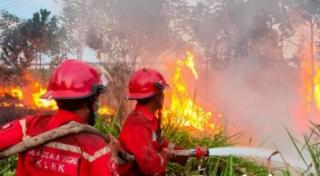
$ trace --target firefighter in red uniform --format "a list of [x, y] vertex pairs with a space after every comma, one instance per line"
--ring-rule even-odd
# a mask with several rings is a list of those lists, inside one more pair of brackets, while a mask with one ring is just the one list
[[[132, 76], [129, 83], [129, 92], [127, 98], [130, 100], [138, 100], [135, 108], [127, 118], [121, 131], [119, 139], [121, 145], [126, 152], [135, 156], [135, 162], [119, 166], [119, 171], [121, 175], [135, 176], [136, 175], [164, 175], [166, 170], [167, 162], [170, 161], [176, 161], [182, 164], [186, 162], [187, 158], [176, 158], [167, 151], [171, 149], [180, 149], [168, 141], [162, 139], [160, 126], [161, 112], [164, 96], [163, 91], [168, 85], [163, 77], [157, 70], [144, 68], [143, 69], [136, 71]], [[197, 155], [200, 157], [207, 154], [207, 149], [201, 148], [197, 148]]]
[[[53, 99], [57, 102], [59, 110], [52, 115], [44, 116], [28, 116], [19, 120], [14, 121], [1, 127], [0, 132], [0, 150], [5, 149], [17, 143], [49, 130], [57, 128], [71, 121], [93, 125], [95, 121], [95, 111], [97, 111], [99, 102], [98, 97], [106, 88], [107, 80], [105, 76], [97, 71], [93, 66], [81, 61], [75, 60], [66, 60], [58, 67], [54, 71], [51, 76], [47, 92], [42, 98]], [[111, 152], [115, 149], [108, 145], [103, 138], [93, 134], [83, 133], [78, 133], [62, 137], [30, 150], [19, 154], [16, 175], [22, 176], [102, 176], [117, 175], [117, 169], [113, 158]]]

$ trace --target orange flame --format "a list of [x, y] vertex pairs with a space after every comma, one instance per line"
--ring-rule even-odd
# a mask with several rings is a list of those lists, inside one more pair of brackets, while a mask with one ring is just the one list
[[167, 92], [167, 96], [169, 97], [170, 103], [163, 111], [164, 117], [164, 122], [169, 124], [184, 128], [195, 129], [199, 131], [204, 131], [209, 132], [215, 134], [220, 133], [222, 130], [221, 126], [214, 124], [210, 122], [213, 117], [213, 113], [209, 111], [205, 111], [201, 106], [196, 103], [196, 96], [191, 96], [190, 91], [189, 91], [184, 77], [182, 71], [186, 69], [190, 70], [193, 76], [193, 79], [198, 80], [198, 74], [195, 65], [194, 57], [191, 52], [187, 52], [187, 57], [183, 60], [178, 60], [176, 63], [174, 72], [169, 84], [170, 84], [170, 92]]
[[[27, 74], [25, 77], [28, 82], [29, 83], [25, 86], [18, 87], [18, 86], [11, 86], [6, 87], [4, 86], [0, 87], [0, 97], [9, 96], [14, 99], [17, 100], [13, 104], [8, 101], [6, 101], [0, 102], [0, 107], [6, 107], [10, 106], [19, 107], [27, 107], [32, 109], [49, 110], [56, 110], [57, 108], [55, 101], [51, 100], [42, 99], [40, 98], [46, 91], [46, 87], [38, 81], [35, 81], [31, 76]], [[103, 115], [111, 115], [115, 114], [115, 112], [111, 107], [107, 106], [101, 106], [98, 111], [98, 114]]]
[[22, 90], [18, 87], [2, 87], [4, 88], [0, 88], [0, 96], [8, 95], [14, 98], [16, 98], [20, 100], [23, 99], [23, 94]]
[[320, 111], [320, 67], [317, 63], [317, 65], [315, 65], [315, 72], [313, 82], [314, 80], [314, 98], [315, 104], [318, 110], [319, 109]]
[[[50, 101], [42, 99], [40, 99], [40, 96], [45, 93], [46, 89], [37, 81], [35, 81], [28, 75], [24, 76], [29, 83], [29, 84], [25, 86], [17, 87], [19, 86], [5, 87], [4, 86], [0, 87], [0, 97], [2, 97], [6, 95], [11, 97], [17, 100], [18, 101], [13, 104], [13, 106], [20, 107], [27, 107], [35, 109], [49, 109], [53, 110], [56, 109], [56, 105], [54, 101]], [[3, 101], [5, 102], [1, 102], [0, 106], [10, 106], [9, 102]]]
[[305, 118], [306, 117], [311, 120], [319, 122], [320, 112], [320, 64], [318, 60], [314, 58], [312, 62], [311, 45], [306, 43], [303, 48], [301, 59], [301, 68], [300, 75], [302, 80], [303, 88], [301, 94], [301, 102], [299, 110], [300, 111], [298, 115]]
[[115, 110], [108, 106], [101, 106], [98, 111], [98, 114], [103, 115], [112, 115], [116, 114]]

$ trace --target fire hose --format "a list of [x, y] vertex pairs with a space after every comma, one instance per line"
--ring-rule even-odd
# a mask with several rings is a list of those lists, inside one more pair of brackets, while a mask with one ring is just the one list
[[[52, 130], [47, 131], [36, 136], [26, 138], [26, 139], [21, 142], [14, 145], [2, 151], [0, 151], [0, 160], [11, 156], [15, 154], [23, 152], [44, 144], [61, 137], [65, 136], [82, 132], [89, 133], [97, 135], [101, 137], [108, 143], [112, 141], [114, 137], [110, 135], [103, 134], [93, 127], [88, 125], [81, 124], [76, 122], [70, 122], [66, 124]], [[125, 160], [134, 160], [134, 157], [122, 151], [119, 151], [118, 156]]]
[[[108, 143], [112, 141], [114, 137], [110, 135], [103, 134], [93, 127], [88, 125], [81, 124], [76, 122], [70, 122], [55, 129], [45, 132], [33, 137], [29, 137], [23, 141], [4, 150], [0, 152], [0, 160], [11, 156], [15, 154], [23, 152], [44, 144], [61, 137], [72, 134], [83, 132], [89, 133], [97, 135], [101, 137]], [[227, 156], [231, 155], [240, 156], [254, 156], [262, 158], [268, 158], [268, 166], [271, 161], [271, 157], [277, 153], [267, 150], [256, 148], [232, 147], [219, 147], [217, 148], [209, 148], [205, 155], [206, 156]], [[192, 156], [197, 156], [197, 149], [187, 149], [185, 150], [168, 150], [172, 155], [189, 157]], [[134, 156], [127, 153], [121, 150], [117, 152], [118, 159], [126, 161], [134, 161]]]

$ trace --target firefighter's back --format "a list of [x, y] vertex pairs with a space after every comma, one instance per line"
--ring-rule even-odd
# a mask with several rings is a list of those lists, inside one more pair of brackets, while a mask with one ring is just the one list
[[[104, 139], [96, 135], [85, 133], [78, 133], [59, 138], [36, 148], [34, 148], [26, 152], [19, 154], [16, 176], [27, 176], [31, 175], [48, 176], [46, 175], [55, 176], [86, 176], [115, 175], [115, 164], [111, 160], [110, 149]], [[25, 130], [23, 137], [24, 141], [28, 139], [28, 137], [34, 136], [49, 130], [57, 125], [53, 116], [43, 116], [41, 117], [31, 117], [24, 119], [25, 121]]]

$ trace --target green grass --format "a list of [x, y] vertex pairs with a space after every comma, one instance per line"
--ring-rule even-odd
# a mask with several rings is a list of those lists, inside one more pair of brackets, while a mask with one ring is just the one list
[[[259, 164], [244, 158], [235, 157], [229, 156], [231, 157], [209, 157], [201, 159], [194, 158], [190, 158], [185, 166], [181, 166], [170, 162], [167, 173], [169, 175], [208, 175], [212, 176], [217, 175], [225, 176], [240, 175], [247, 174], [245, 175], [260, 176], [265, 176], [269, 174], [267, 168]], [[193, 148], [197, 146], [203, 146], [211, 148], [216, 147], [230, 146], [232, 145], [229, 141], [229, 137], [222, 133], [211, 137], [195, 138], [191, 134], [178, 130], [174, 133], [168, 133], [164, 132], [165, 137], [169, 139], [172, 142], [184, 148]]]
[[[236, 176], [245, 174], [249, 176], [267, 176], [268, 172], [267, 168], [254, 162], [244, 158], [234, 157], [210, 157], [199, 159], [191, 157], [186, 164], [187, 165], [182, 166], [175, 163], [169, 163], [167, 170], [167, 175], [171, 176], [176, 175], [189, 175], [230, 176]], [[229, 137], [222, 133], [217, 135], [207, 137], [197, 138], [193, 137], [192, 135], [186, 132], [170, 128], [166, 128], [171, 130], [163, 131], [163, 135], [172, 142], [185, 148], [193, 148], [197, 146], [214, 147], [228, 146], [232, 145], [229, 141]], [[115, 118], [111, 117], [98, 118], [96, 122], [96, 126], [101, 132], [106, 133], [110, 133], [114, 135], [114, 136], [118, 136], [120, 128], [118, 115], [116, 113]], [[15, 175], [14, 174], [17, 157], [12, 157], [6, 160], [0, 161], [0, 175], [9, 176]]]
[[[180, 165], [175, 163], [169, 163], [167, 170], [167, 175], [171, 176], [178, 175], [189, 175], [230, 176], [236, 176], [245, 174], [249, 176], [268, 176], [268, 169], [265, 167], [247, 159], [236, 157], [210, 157], [199, 159], [192, 157], [189, 158], [185, 166]], [[186, 132], [170, 127], [172, 128], [164, 128], [163, 135], [167, 139], [168, 139], [172, 142], [182, 147], [187, 149], [197, 147], [195, 146], [216, 147], [229, 146], [233, 144], [230, 141], [230, 137], [223, 133], [212, 136], [209, 136], [197, 138]], [[97, 119], [96, 127], [103, 132], [109, 132], [116, 136], [119, 134], [120, 127], [118, 115], [115, 115], [116, 118], [105, 117]]]
[[15, 171], [17, 159], [17, 156], [13, 156], [4, 160], [0, 160], [0, 175], [3, 176], [13, 176], [15, 175]]
[[[320, 136], [320, 126], [310, 121], [309, 130], [310, 128], [310, 133], [308, 134], [304, 134], [303, 138], [303, 142], [302, 142], [297, 139], [291, 134], [289, 130], [287, 130], [287, 132], [298, 154], [304, 163], [307, 169], [300, 174], [305, 175], [311, 175], [320, 176], [320, 142], [319, 144]], [[307, 159], [310, 158], [309, 160]]]

